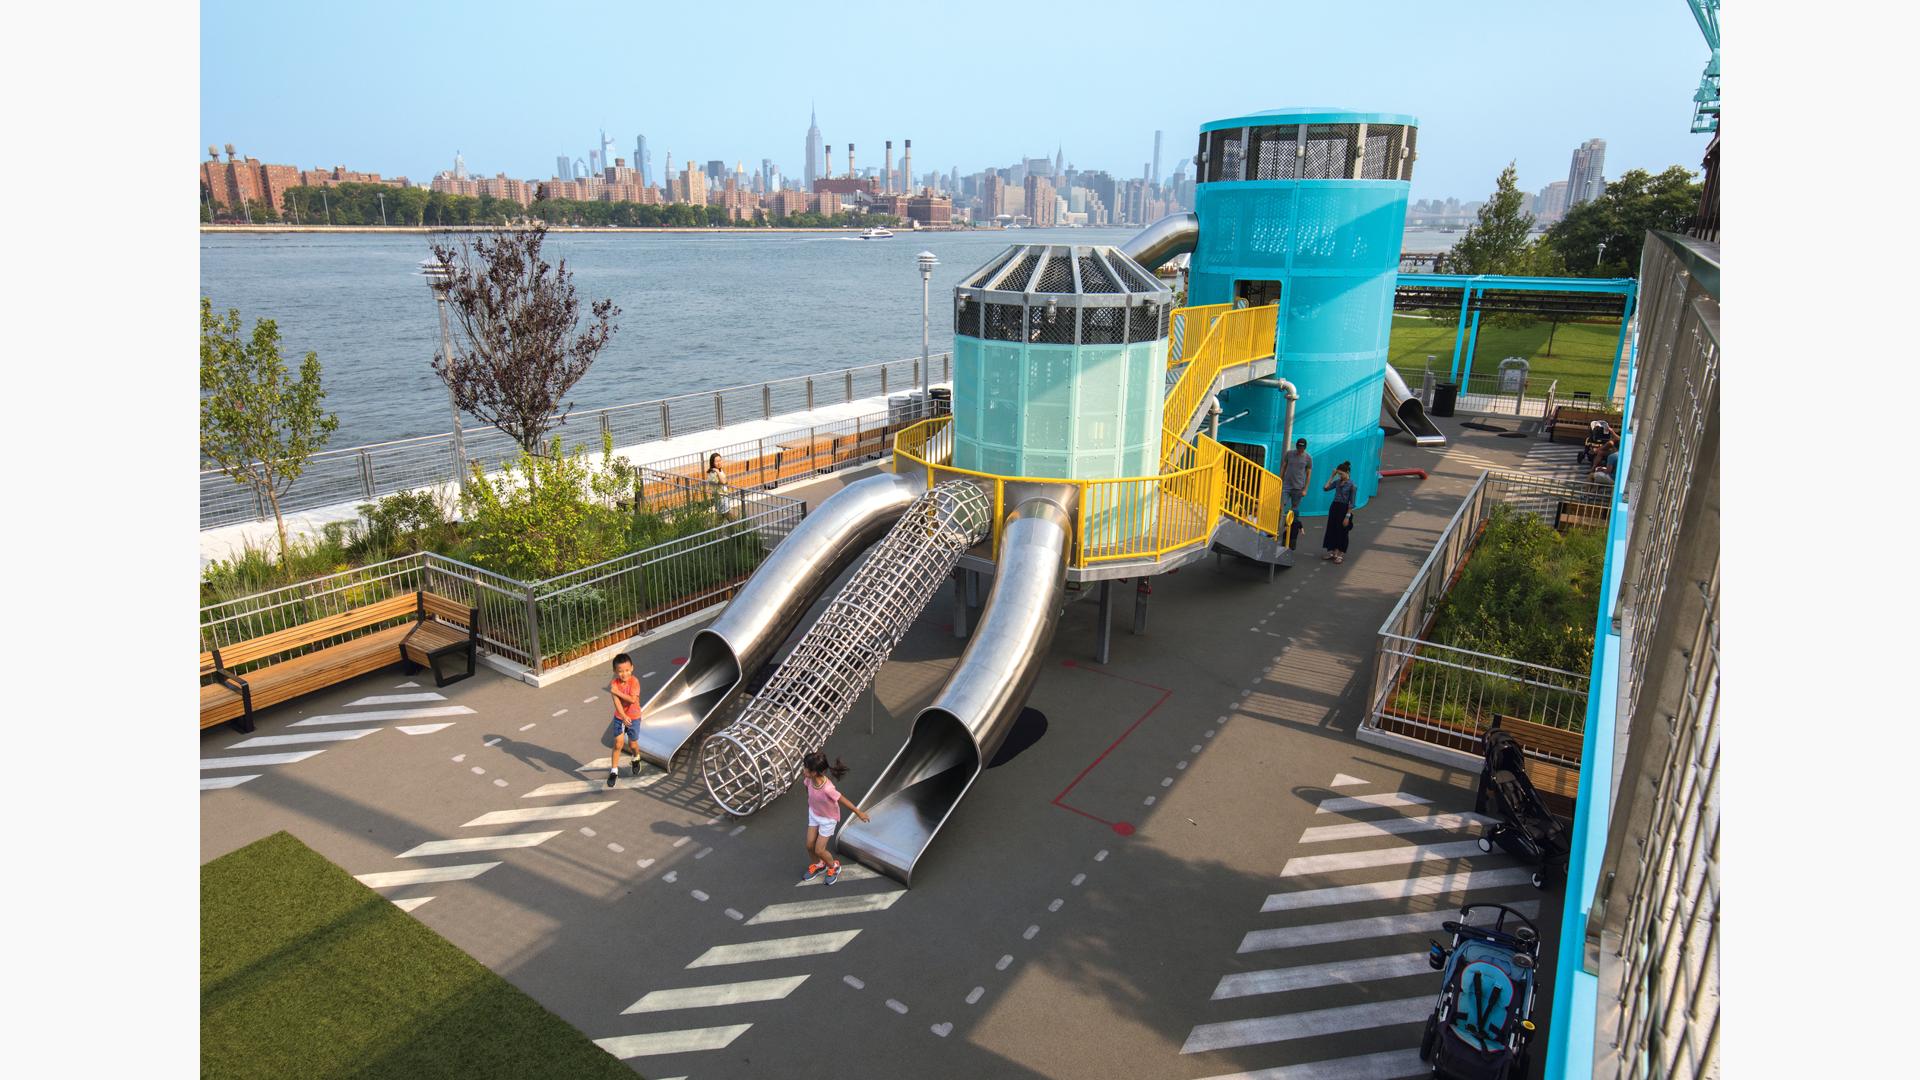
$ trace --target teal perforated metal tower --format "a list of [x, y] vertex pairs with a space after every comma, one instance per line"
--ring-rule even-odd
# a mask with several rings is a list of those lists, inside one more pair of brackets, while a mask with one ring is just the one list
[[[1379, 424], [1392, 312], [1418, 123], [1411, 115], [1293, 107], [1211, 121], [1201, 127], [1196, 201], [1199, 235], [1191, 260], [1188, 305], [1279, 303], [1276, 334], [1277, 377], [1290, 381], [1299, 392], [1293, 435], [1308, 439], [1316, 468], [1303, 514], [1324, 514], [1332, 496], [1319, 490], [1339, 461], [1350, 461], [1362, 506], [1376, 489], [1382, 434]], [[1282, 389], [1257, 382], [1225, 391], [1219, 440], [1278, 470], [1286, 404]]]

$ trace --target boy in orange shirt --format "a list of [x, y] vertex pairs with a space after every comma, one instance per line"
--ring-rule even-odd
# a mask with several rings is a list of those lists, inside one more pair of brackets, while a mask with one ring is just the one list
[[623, 745], [632, 753], [632, 774], [637, 777], [641, 768], [641, 756], [635, 727], [643, 715], [640, 697], [642, 684], [633, 673], [633, 665], [629, 654], [621, 653], [613, 659], [613, 678], [608, 688], [614, 700], [614, 722], [616, 730], [607, 786], [614, 787], [617, 779], [619, 754]]

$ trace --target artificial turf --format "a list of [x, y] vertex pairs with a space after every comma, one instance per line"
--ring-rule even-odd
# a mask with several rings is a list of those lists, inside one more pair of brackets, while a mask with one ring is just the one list
[[201, 871], [202, 1077], [411, 1078], [634, 1077], [633, 1071], [529, 997], [284, 831], [205, 864]]
[[[1479, 331], [1472, 368], [1474, 375], [1497, 375], [1500, 360], [1513, 355], [1529, 359], [1529, 395], [1542, 395], [1553, 380], [1559, 380], [1557, 395], [1564, 400], [1577, 391], [1587, 391], [1596, 399], [1603, 399], [1611, 392], [1608, 383], [1619, 338], [1619, 322], [1561, 323], [1555, 331], [1545, 321], [1517, 327], [1499, 327], [1483, 324]], [[1437, 320], [1395, 315], [1392, 321], [1389, 362], [1417, 388], [1429, 354], [1435, 357], [1436, 377], [1446, 378], [1455, 349], [1455, 328]], [[1546, 353], [1551, 329], [1552, 355]]]

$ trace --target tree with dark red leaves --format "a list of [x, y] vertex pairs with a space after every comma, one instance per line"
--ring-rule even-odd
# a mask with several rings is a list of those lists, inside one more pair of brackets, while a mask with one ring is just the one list
[[566, 398], [617, 329], [618, 308], [609, 298], [593, 302], [583, 329], [579, 301], [564, 259], [555, 268], [542, 257], [546, 228], [484, 233], [452, 243], [431, 242], [433, 260], [449, 268], [443, 286], [458, 330], [451, 359], [436, 354], [432, 369], [450, 386], [457, 407], [498, 428], [533, 456], [546, 453], [545, 434], [564, 421], [573, 404]]

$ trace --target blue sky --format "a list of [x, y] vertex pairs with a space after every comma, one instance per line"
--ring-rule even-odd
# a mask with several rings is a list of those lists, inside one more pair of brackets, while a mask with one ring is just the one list
[[603, 125], [623, 157], [644, 131], [657, 175], [669, 150], [675, 162], [772, 158], [790, 176], [800, 173], [810, 100], [840, 167], [850, 140], [865, 164], [879, 164], [884, 140], [915, 140], [915, 172], [959, 166], [963, 174], [1064, 148], [1071, 163], [1131, 177], [1151, 155], [1153, 130], [1164, 130], [1163, 173], [1192, 152], [1201, 122], [1284, 105], [1338, 105], [1415, 114], [1423, 127], [1413, 197], [1482, 197], [1509, 158], [1529, 191], [1566, 176], [1571, 149], [1595, 135], [1608, 140], [1607, 175], [1680, 163], [1696, 168], [1707, 137], [1690, 134], [1691, 98], [1708, 53], [1683, 0], [1565, 3], [1289, 3], [913, 4], [843, 7], [733, 1], [718, 6], [582, 2], [544, 8], [523, 4], [337, 0], [314, 9], [207, 0], [201, 4], [200, 145], [232, 142], [242, 154], [303, 167], [342, 165], [425, 181], [462, 151], [471, 172], [545, 179], [562, 151], [583, 159]]

